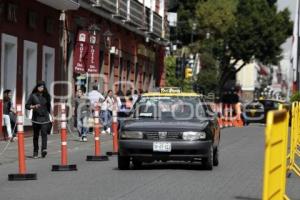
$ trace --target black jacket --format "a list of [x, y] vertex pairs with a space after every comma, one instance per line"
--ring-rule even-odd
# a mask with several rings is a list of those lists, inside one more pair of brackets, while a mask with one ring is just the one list
[[3, 110], [3, 114], [8, 115], [9, 115], [9, 114], [11, 111], [12, 104], [11, 101], [4, 101]]
[[42, 122], [46, 122], [50, 121], [49, 113], [51, 108], [50, 97], [47, 98], [43, 96], [36, 93], [32, 93], [26, 103], [25, 106], [26, 109], [29, 110], [31, 105], [35, 105], [40, 104], [40, 107], [36, 109], [33, 109], [33, 113], [32, 118], [33, 121]]

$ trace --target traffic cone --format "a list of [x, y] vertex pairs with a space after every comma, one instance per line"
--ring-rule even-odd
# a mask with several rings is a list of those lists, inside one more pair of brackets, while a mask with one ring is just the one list
[[22, 107], [21, 105], [17, 105], [17, 127], [18, 145], [18, 151], [19, 173], [17, 174], [9, 174], [8, 176], [8, 180], [11, 181], [30, 180], [36, 180], [37, 178], [37, 174], [33, 173], [26, 173], [25, 153], [24, 146], [24, 133], [23, 124]]
[[233, 122], [233, 127], [238, 127], [238, 119], [236, 105], [238, 104], [233, 104], [232, 108], [234, 111], [235, 115], [233, 115], [232, 124]]
[[86, 157], [86, 161], [108, 161], [108, 157], [106, 156], [101, 155], [101, 147], [100, 136], [100, 132], [101, 126], [99, 118], [100, 115], [99, 114], [100, 108], [98, 103], [97, 102], [95, 106], [94, 119], [94, 131], [95, 151], [95, 155], [89, 155]]
[[224, 113], [224, 126], [227, 127], [228, 127], [229, 123], [228, 125], [228, 104], [225, 104]]
[[229, 115], [228, 122], [228, 126], [231, 127], [233, 126], [233, 115], [232, 108], [232, 104], [229, 104]]
[[66, 107], [65, 103], [62, 103], [61, 106], [61, 113], [62, 111], [61, 120], [61, 165], [52, 165], [52, 171], [77, 171], [77, 165], [73, 164], [72, 165], [68, 165], [67, 150], [67, 128], [66, 111]]
[[113, 150], [114, 151], [110, 152], [105, 153], [109, 156], [116, 155], [118, 155], [118, 129], [117, 112], [117, 105], [116, 102], [113, 106], [113, 117], [112, 115], [113, 119], [112, 125], [113, 137]]

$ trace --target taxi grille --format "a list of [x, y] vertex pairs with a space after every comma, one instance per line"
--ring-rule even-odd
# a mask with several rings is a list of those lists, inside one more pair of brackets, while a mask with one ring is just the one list
[[144, 132], [144, 139], [153, 140], [167, 140], [165, 139], [172, 140], [177, 140], [182, 138], [182, 133], [180, 132], [166, 132], [166, 134], [167, 135], [163, 136], [157, 132]]

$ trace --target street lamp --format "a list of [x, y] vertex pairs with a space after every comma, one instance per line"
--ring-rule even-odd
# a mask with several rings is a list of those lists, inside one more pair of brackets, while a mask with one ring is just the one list
[[99, 33], [101, 29], [95, 24], [93, 24], [89, 26], [88, 30], [91, 35], [97, 35], [98, 31]]
[[[109, 71], [111, 63], [110, 59], [110, 55], [111, 41], [113, 34], [109, 31], [111, 30], [107, 30], [107, 31], [103, 33], [104, 41], [105, 48], [106, 48], [108, 52], [107, 56], [108, 54], [108, 71]], [[107, 91], [108, 87], [106, 84], [107, 84], [106, 82], [105, 86], [105, 90]]]
[[111, 39], [113, 35], [110, 31], [111, 30], [107, 30], [103, 35], [104, 37], [104, 41], [105, 47], [109, 50], [111, 46]]

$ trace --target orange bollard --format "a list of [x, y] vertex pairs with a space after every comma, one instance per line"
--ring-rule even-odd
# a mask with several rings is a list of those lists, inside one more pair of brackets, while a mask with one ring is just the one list
[[108, 161], [108, 157], [106, 156], [102, 156], [101, 153], [101, 148], [100, 135], [101, 123], [100, 125], [99, 115], [100, 117], [99, 112], [100, 108], [98, 103], [95, 104], [94, 119], [94, 132], [95, 150], [95, 155], [88, 155], [86, 158], [87, 161]]
[[233, 126], [233, 114], [232, 110], [233, 112], [232, 108], [232, 104], [229, 104], [229, 115], [228, 122], [228, 126], [231, 127]]
[[243, 127], [243, 123], [244, 124], [242, 119], [241, 116], [242, 112], [241, 111], [241, 103], [237, 103], [236, 106], [237, 120], [237, 126], [235, 127]]
[[236, 115], [232, 115], [232, 126], [234, 127], [238, 127], [238, 120], [237, 111], [236, 107], [237, 109], [237, 104], [232, 104], [232, 108], [235, 114]]
[[117, 104], [115, 103], [114, 102], [112, 118], [113, 120], [112, 124], [113, 138], [113, 152], [109, 152], [105, 153], [109, 156], [116, 155], [118, 155], [118, 129], [117, 112]]
[[10, 174], [8, 175], [8, 179], [9, 181], [28, 180], [35, 180], [37, 179], [37, 175], [35, 174], [27, 174], [26, 171], [25, 155], [24, 140], [23, 118], [22, 113], [22, 109], [21, 105], [17, 105], [17, 126], [18, 144], [18, 152], [19, 170], [19, 174]]
[[224, 113], [224, 126], [227, 127], [228, 127], [229, 123], [228, 125], [228, 104], [225, 104]]
[[66, 112], [66, 108], [65, 103], [62, 103], [61, 106], [61, 145], [61, 165], [52, 165], [52, 171], [77, 171], [77, 166], [73, 164], [72, 165], [68, 165], [67, 150], [67, 127]]

